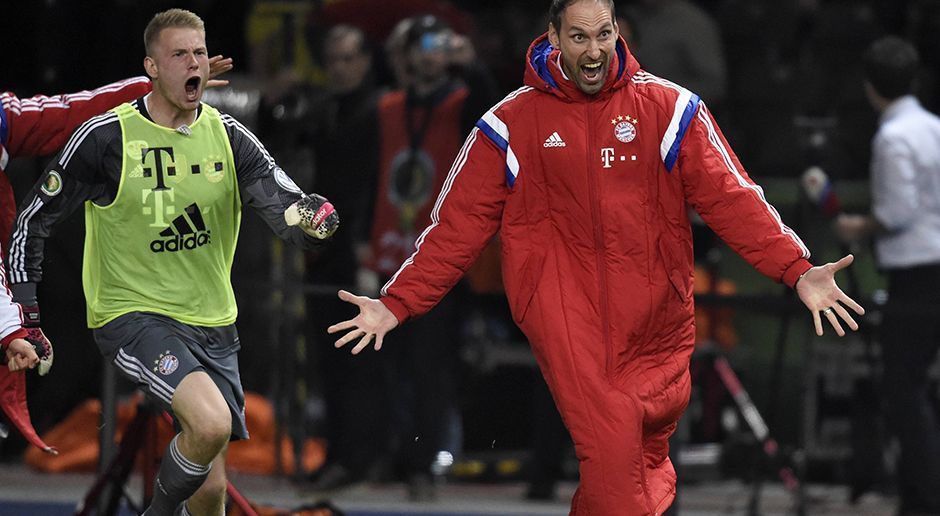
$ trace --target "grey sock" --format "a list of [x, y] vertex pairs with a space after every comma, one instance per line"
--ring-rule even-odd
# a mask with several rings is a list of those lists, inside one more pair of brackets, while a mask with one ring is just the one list
[[168, 446], [155, 481], [154, 494], [151, 504], [142, 516], [171, 516], [189, 513], [183, 506], [183, 513], [178, 513], [177, 509], [201, 486], [209, 472], [211, 465], [199, 465], [184, 457], [177, 446], [178, 434]]

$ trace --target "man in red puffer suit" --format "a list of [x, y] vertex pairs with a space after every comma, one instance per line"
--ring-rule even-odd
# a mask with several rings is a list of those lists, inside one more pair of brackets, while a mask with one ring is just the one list
[[384, 287], [380, 301], [341, 292], [339, 297], [360, 307], [357, 318], [331, 326], [330, 333], [347, 330], [337, 347], [358, 339], [352, 353], [358, 353], [374, 339], [378, 350], [386, 333], [402, 322], [428, 312], [469, 267], [492, 235], [499, 230], [502, 243], [503, 277], [514, 319], [525, 333], [576, 447], [582, 482], [572, 502], [571, 514], [598, 516], [662, 514], [675, 497], [675, 471], [669, 459], [667, 441], [689, 400], [689, 361], [695, 343], [692, 235], [686, 207], [692, 205], [717, 234], [760, 272], [795, 289], [812, 314], [817, 333], [821, 335], [823, 316], [843, 336], [841, 320], [854, 330], [858, 327], [846, 308], [864, 314], [863, 308], [839, 290], [833, 274], [852, 263], [852, 256], [816, 268], [807, 261], [810, 252], [777, 213], [731, 151], [703, 102], [688, 90], [642, 71], [618, 33], [611, 0], [552, 0], [548, 33], [535, 40], [529, 51], [524, 85], [484, 114], [458, 154], [433, 211], [430, 225], [418, 238], [416, 251]]

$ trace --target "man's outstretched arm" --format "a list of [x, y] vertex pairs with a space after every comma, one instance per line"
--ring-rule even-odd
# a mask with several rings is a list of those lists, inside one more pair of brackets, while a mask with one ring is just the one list
[[351, 352], [356, 355], [375, 338], [375, 349], [380, 350], [384, 335], [409, 318], [424, 314], [436, 305], [475, 261], [483, 248], [498, 229], [506, 199], [510, 191], [505, 174], [506, 155], [487, 138], [479, 128], [473, 128], [453, 165], [431, 216], [431, 223], [418, 238], [414, 254], [404, 262], [398, 271], [383, 288], [381, 300], [358, 296], [345, 291], [338, 292], [340, 299], [359, 306], [360, 313], [357, 317], [331, 326], [327, 332], [334, 333], [349, 330], [335, 344], [340, 348], [355, 339], [360, 339]]
[[834, 279], [835, 273], [851, 264], [854, 258], [850, 255], [836, 262], [814, 267], [808, 260], [809, 251], [793, 230], [785, 225], [776, 209], [768, 203], [760, 186], [753, 182], [719, 130], [715, 120], [702, 103], [698, 107], [682, 143], [678, 164], [686, 195], [690, 203], [709, 225], [726, 243], [760, 272], [795, 289], [800, 298], [812, 313], [817, 334], [822, 335], [822, 316], [826, 317], [839, 336], [845, 335], [840, 318], [854, 331], [859, 327], [846, 308], [850, 308], [858, 314], [864, 314], [864, 309], [840, 289]]
[[[40, 156], [52, 154], [59, 150], [77, 127], [90, 118], [112, 108], [140, 97], [151, 91], [152, 86], [149, 78], [140, 76], [108, 84], [92, 90], [51, 96], [39, 95], [30, 98], [22, 99], [9, 92], [0, 95], [3, 111], [0, 126], [0, 142], [6, 149], [10, 157]], [[210, 59], [209, 79], [207, 86], [211, 87], [228, 85], [228, 81], [216, 79], [233, 68], [232, 59], [218, 55]]]

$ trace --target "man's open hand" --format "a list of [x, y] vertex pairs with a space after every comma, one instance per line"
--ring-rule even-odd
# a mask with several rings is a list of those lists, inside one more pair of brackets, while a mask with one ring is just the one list
[[844, 336], [845, 332], [839, 320], [840, 318], [849, 325], [852, 330], [858, 330], [858, 325], [846, 308], [850, 308], [859, 315], [864, 315], [865, 309], [842, 291], [834, 280], [835, 273], [849, 266], [854, 260], [853, 255], [849, 254], [836, 262], [814, 267], [808, 270], [796, 284], [797, 294], [813, 315], [814, 324], [817, 336], [823, 335], [822, 315], [826, 317], [839, 336]]
[[338, 295], [340, 299], [355, 305], [359, 307], [359, 313], [355, 318], [332, 325], [328, 329], [328, 333], [333, 334], [345, 330], [349, 330], [343, 337], [336, 341], [335, 347], [340, 348], [355, 339], [359, 338], [359, 342], [352, 349], [352, 354], [357, 354], [368, 346], [373, 337], [375, 338], [375, 350], [380, 351], [385, 335], [400, 323], [394, 315], [381, 301], [367, 297], [354, 295], [344, 290], [339, 290]]

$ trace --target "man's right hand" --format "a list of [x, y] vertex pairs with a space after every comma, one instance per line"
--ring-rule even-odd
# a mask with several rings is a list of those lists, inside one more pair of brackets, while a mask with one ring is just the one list
[[355, 355], [368, 346], [374, 336], [375, 340], [374, 349], [379, 352], [385, 335], [399, 324], [398, 320], [390, 310], [379, 300], [362, 296], [357, 296], [341, 289], [338, 294], [340, 299], [355, 305], [359, 307], [359, 313], [355, 318], [332, 325], [327, 329], [328, 333], [333, 334], [345, 330], [349, 330], [343, 337], [336, 341], [335, 347], [340, 348], [355, 339], [359, 338], [359, 342], [354, 346], [351, 352]]

